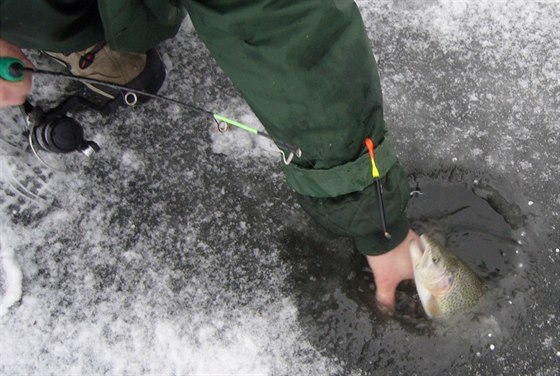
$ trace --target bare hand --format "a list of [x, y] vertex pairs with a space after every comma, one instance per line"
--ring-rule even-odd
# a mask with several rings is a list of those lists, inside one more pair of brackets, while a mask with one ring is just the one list
[[[25, 72], [23, 79], [20, 81], [14, 82], [10, 82], [0, 79], [0, 108], [22, 104], [25, 100], [31, 88], [31, 75]], [[20, 59], [27, 67], [33, 67], [32, 63], [24, 56], [20, 48], [4, 40], [0, 39], [0, 57], [14, 57]]]
[[367, 256], [368, 262], [373, 272], [376, 286], [376, 299], [383, 309], [392, 311], [394, 309], [396, 296], [396, 288], [401, 281], [413, 278], [413, 271], [409, 248], [411, 240], [418, 239], [418, 235], [414, 231], [410, 230], [407, 236], [397, 247], [386, 253], [378, 256]]

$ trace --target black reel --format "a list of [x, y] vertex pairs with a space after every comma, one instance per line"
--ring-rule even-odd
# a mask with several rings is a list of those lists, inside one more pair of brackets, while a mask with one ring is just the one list
[[100, 150], [100, 147], [94, 142], [85, 139], [84, 131], [81, 125], [74, 119], [65, 115], [69, 110], [78, 104], [87, 105], [88, 107], [95, 106], [86, 100], [80, 97], [71, 97], [66, 100], [56, 107], [46, 112], [38, 106], [33, 106], [27, 100], [23, 106], [23, 110], [27, 117], [28, 128], [25, 134], [29, 137], [30, 147], [37, 148], [52, 153], [65, 154], [77, 151], [84, 153], [88, 157]]

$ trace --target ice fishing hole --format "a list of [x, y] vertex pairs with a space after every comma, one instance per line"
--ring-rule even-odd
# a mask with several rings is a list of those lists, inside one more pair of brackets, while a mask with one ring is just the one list
[[523, 252], [523, 240], [526, 232], [524, 228], [526, 218], [516, 204], [508, 201], [500, 191], [484, 178], [476, 178], [466, 173], [454, 178], [451, 173], [441, 173], [434, 176], [417, 175], [413, 177], [413, 186], [423, 194], [412, 197], [407, 208], [407, 214], [414, 229], [419, 233], [430, 233], [451, 249], [481, 277], [487, 282], [496, 282], [515, 271], [524, 261], [520, 256]]
[[[402, 283], [397, 292], [397, 313], [389, 319], [381, 317], [374, 304], [375, 288], [371, 272], [364, 257], [354, 249], [352, 242], [348, 239], [330, 238], [325, 233], [302, 227], [300, 223], [285, 234], [285, 260], [291, 265], [290, 290], [298, 310], [298, 319], [308, 341], [322, 353], [343, 360], [348, 374], [355, 368], [368, 372], [398, 368], [404, 374], [415, 372], [432, 371], [436, 374], [467, 354], [483, 353], [492, 345], [498, 346], [505, 335], [521, 324], [519, 317], [525, 313], [528, 281], [526, 271], [531, 264], [527, 251], [531, 248], [532, 228], [527, 228], [527, 217], [516, 203], [527, 202], [525, 198], [511, 194], [512, 184], [472, 173], [453, 170], [422, 175], [418, 173], [411, 175], [410, 181], [412, 189], [421, 193], [412, 197], [407, 208], [407, 214], [415, 231], [433, 233], [468, 264], [491, 287], [478, 306], [456, 325], [446, 327], [424, 318], [413, 283]], [[468, 363], [469, 355], [462, 359]]]

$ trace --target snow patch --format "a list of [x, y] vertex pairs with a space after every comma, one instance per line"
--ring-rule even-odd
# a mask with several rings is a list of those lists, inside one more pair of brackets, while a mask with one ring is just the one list
[[0, 302], [0, 318], [4, 316], [12, 306], [20, 300], [22, 296], [22, 284], [23, 276], [21, 268], [16, 259], [13, 247], [16, 238], [12, 232], [8, 230], [5, 227], [0, 230], [0, 255], [4, 288], [3, 295]]

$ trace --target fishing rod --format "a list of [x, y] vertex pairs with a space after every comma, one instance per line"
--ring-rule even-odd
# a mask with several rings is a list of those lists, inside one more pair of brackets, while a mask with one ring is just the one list
[[[217, 124], [220, 130], [223, 123], [231, 125], [253, 134], [267, 138], [289, 151], [288, 159], [280, 149], [285, 164], [290, 164], [294, 156], [299, 158], [303, 155], [301, 150], [288, 144], [274, 140], [270, 135], [253, 127], [244, 124], [225, 116], [188, 103], [164, 96], [147, 92], [121, 85], [84, 77], [77, 77], [69, 74], [35, 68], [26, 67], [21, 60], [13, 57], [0, 57], [0, 78], [11, 82], [22, 81], [25, 72], [54, 77], [96, 85], [123, 91], [123, 101], [130, 106], [134, 106], [138, 100], [138, 95], [173, 103], [212, 118]], [[380, 174], [375, 161], [373, 140], [366, 138], [365, 144], [369, 152], [372, 166], [372, 173], [383, 233], [387, 239], [391, 239], [391, 235], [388, 231]], [[74, 96], [57, 107], [51, 116], [59, 121], [58, 117], [77, 101], [92, 108], [99, 107], [83, 98]], [[83, 139], [80, 126], [79, 136], [74, 141], [80, 151], [88, 156], [100, 149], [94, 142]], [[32, 127], [29, 137], [30, 144], [35, 154], [41, 161], [33, 147], [33, 139], [38, 140], [40, 145], [47, 150], [49, 145], [44, 146], [40, 141], [42, 133], [33, 131], [39, 127]], [[27, 100], [24, 106], [25, 112], [36, 113]], [[53, 140], [43, 136], [42, 140], [50, 141], [54, 144]], [[42, 122], [41, 111], [39, 111], [40, 116], [36, 122]], [[50, 112], [43, 117], [48, 119]], [[54, 149], [61, 149], [57, 144]]]
[[122, 85], [111, 83], [85, 77], [79, 77], [69, 74], [36, 68], [26, 67], [20, 59], [12, 57], [0, 57], [0, 78], [12, 82], [21, 81], [25, 72], [29, 72], [35, 74], [61, 78], [68, 80], [97, 85], [122, 91], [124, 91], [123, 100], [127, 105], [132, 106], [136, 105], [138, 100], [138, 95], [140, 95], [172, 103], [196, 112], [206, 115], [215, 121], [221, 131], [223, 129], [222, 124], [228, 124], [236, 127], [258, 136], [264, 137], [272, 141], [277, 145], [289, 151], [287, 159], [282, 149], [281, 151], [285, 165], [291, 163], [294, 156], [299, 158], [303, 155], [301, 149], [295, 147], [287, 143], [275, 140], [265, 132], [232, 119], [225, 116], [188, 103], [164, 96], [147, 92]]

